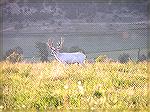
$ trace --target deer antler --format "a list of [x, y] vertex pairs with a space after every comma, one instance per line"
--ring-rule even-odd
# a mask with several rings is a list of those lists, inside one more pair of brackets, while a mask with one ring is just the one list
[[64, 40], [61, 36], [61, 41], [60, 41], [57, 43], [58, 47], [57, 45], [57, 50], [58, 50], [62, 49]]
[[49, 48], [52, 48], [53, 47], [53, 43], [52, 39], [48, 39], [47, 46], [48, 44]]

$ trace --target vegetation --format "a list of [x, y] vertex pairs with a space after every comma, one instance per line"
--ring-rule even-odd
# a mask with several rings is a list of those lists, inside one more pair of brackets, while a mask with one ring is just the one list
[[148, 52], [147, 57], [148, 60], [150, 60], [150, 52]]
[[121, 54], [120, 55], [118, 58], [119, 62], [122, 63], [127, 63], [130, 59], [130, 58], [129, 54], [125, 53]]
[[139, 57], [138, 61], [146, 61], [148, 58], [143, 54], [140, 56]]
[[38, 42], [35, 43], [35, 47], [36, 47], [38, 51], [37, 50], [38, 54], [39, 58], [40, 56], [40, 61], [44, 62], [48, 62], [48, 58], [49, 54], [48, 49], [46, 43]]
[[81, 52], [85, 54], [85, 51], [77, 46], [72, 46], [69, 50], [70, 53], [77, 52]]
[[103, 63], [97, 62], [93, 64], [86, 63], [85, 66], [80, 66], [75, 64], [71, 65], [63, 65], [55, 61], [48, 63], [31, 63], [33, 64], [23, 62], [19, 63], [10, 63], [6, 61], [4, 62], [0, 62], [1, 67], [0, 76], [1, 87], [0, 89], [4, 92], [1, 92], [0, 97], [1, 101], [0, 106], [0, 111], [14, 110], [31, 111], [43, 111], [47, 110], [52, 111], [62, 111], [78, 109], [80, 111], [87, 111], [110, 110], [115, 111], [119, 110], [144, 111], [148, 111], [148, 103], [149, 99], [148, 92], [148, 73], [147, 62], [140, 62], [138, 63], [130, 62], [123, 64], [115, 62], [107, 63]]
[[95, 62], [104, 62], [107, 58], [107, 56], [105, 55], [102, 55], [98, 56], [95, 60]]
[[8, 50], [7, 52], [6, 50], [5, 57], [4, 55], [3, 59], [8, 61], [12, 63], [21, 62], [22, 60], [23, 51], [21, 47], [18, 46], [18, 47], [13, 48]]

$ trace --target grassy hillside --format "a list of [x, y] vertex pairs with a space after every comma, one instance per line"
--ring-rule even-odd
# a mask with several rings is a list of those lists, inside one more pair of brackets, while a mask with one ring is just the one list
[[90, 64], [86, 63], [84, 66], [72, 65], [67, 65], [65, 66], [54, 61], [50, 63], [35, 63], [31, 64], [27, 63], [19, 63], [13, 64], [6, 62], [0, 62], [1, 68], [0, 74], [1, 90], [4, 91], [0, 94], [1, 102], [0, 107], [0, 111], [12, 111], [10, 110], [19, 111], [36, 111], [40, 110], [43, 111], [47, 110], [52, 111], [69, 111], [73, 110], [77, 111], [91, 111], [108, 110], [114, 111], [125, 110], [138, 111], [136, 110], [144, 111], [148, 111], [148, 102], [149, 98], [148, 93], [148, 73], [147, 62], [139, 63], [130, 62], [126, 64], [114, 63], [98, 63]]

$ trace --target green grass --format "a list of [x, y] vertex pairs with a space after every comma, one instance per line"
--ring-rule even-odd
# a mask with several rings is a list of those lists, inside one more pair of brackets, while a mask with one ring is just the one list
[[0, 74], [1, 90], [4, 91], [0, 94], [1, 102], [0, 107], [0, 111], [8, 111], [12, 110], [17, 111], [35, 111], [39, 110], [43, 111], [47, 110], [52, 111], [97, 111], [99, 110], [108, 111], [110, 110], [115, 112], [120, 110], [131, 111], [148, 111], [149, 104], [148, 87], [149, 82], [148, 77], [148, 72], [147, 62], [139, 63], [130, 62], [126, 64], [114, 63], [115, 62], [107, 63], [98, 63], [90, 64], [86, 63], [85, 66], [71, 65], [67, 65], [65, 66], [54, 61], [50, 63], [35, 63], [31, 64], [27, 63], [19, 63], [13, 64], [6, 62], [0, 62], [1, 68]]

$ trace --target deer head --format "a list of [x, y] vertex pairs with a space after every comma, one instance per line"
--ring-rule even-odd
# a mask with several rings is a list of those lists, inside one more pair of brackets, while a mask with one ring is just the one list
[[64, 40], [63, 39], [62, 37], [61, 40], [57, 43], [57, 47], [54, 47], [53, 42], [53, 40], [51, 39], [48, 40], [47, 44], [52, 51], [53, 55], [54, 54], [60, 53], [58, 52], [62, 49]]

